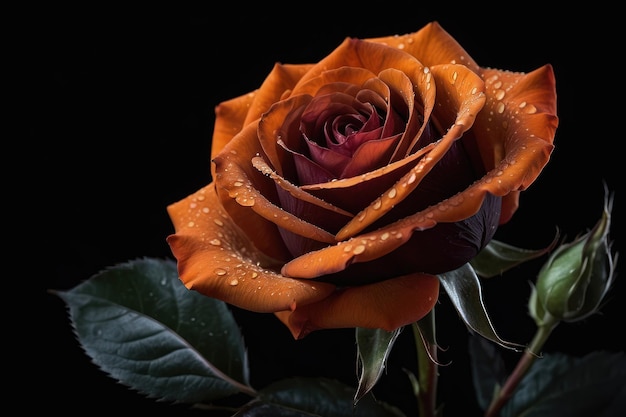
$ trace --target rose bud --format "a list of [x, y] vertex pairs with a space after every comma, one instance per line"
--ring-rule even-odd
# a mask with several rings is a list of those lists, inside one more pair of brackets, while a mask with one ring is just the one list
[[608, 237], [611, 217], [612, 199], [606, 199], [602, 216], [593, 229], [568, 244], [561, 245], [552, 253], [548, 260], [542, 267], [539, 273], [529, 301], [529, 311], [538, 326], [551, 326], [561, 321], [571, 322], [581, 320], [596, 312], [612, 284], [614, 277], [614, 269], [617, 259], [617, 255], [613, 255]]
[[421, 319], [434, 307], [440, 291], [437, 275], [467, 264], [491, 239], [499, 225], [508, 221], [518, 207], [519, 193], [532, 184], [549, 160], [558, 123], [554, 74], [549, 64], [526, 74], [480, 67], [438, 23], [431, 23], [413, 34], [367, 39], [348, 38], [317, 64], [277, 64], [257, 90], [218, 104], [212, 142], [212, 183], [167, 208], [176, 230], [167, 240], [177, 261], [180, 278], [188, 288], [247, 310], [274, 313], [298, 339], [316, 329], [350, 327], [381, 328], [390, 331]]

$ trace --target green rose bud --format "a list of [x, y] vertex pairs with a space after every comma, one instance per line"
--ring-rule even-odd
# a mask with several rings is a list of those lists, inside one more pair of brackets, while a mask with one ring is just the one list
[[563, 244], [556, 249], [541, 269], [529, 301], [529, 309], [531, 314], [538, 326], [554, 325], [559, 321], [571, 322], [581, 320], [596, 312], [613, 281], [617, 254], [613, 255], [608, 237], [613, 199], [608, 196], [605, 200], [604, 210], [601, 218], [592, 230], [568, 244]]

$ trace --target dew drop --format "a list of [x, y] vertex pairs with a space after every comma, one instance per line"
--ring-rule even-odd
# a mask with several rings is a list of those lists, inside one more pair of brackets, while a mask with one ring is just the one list
[[357, 255], [362, 253], [366, 250], [365, 245], [359, 245], [355, 247], [353, 251], [353, 254]]
[[227, 274], [227, 271], [225, 269], [221, 268], [216, 268], [214, 271], [215, 274], [219, 276], [222, 276]]
[[528, 105], [526, 108], [526, 113], [529, 114], [533, 114], [537, 112], [537, 108], [533, 105]]
[[244, 196], [239, 196], [235, 199], [241, 206], [248, 207], [254, 206], [255, 203], [254, 198], [248, 198]]

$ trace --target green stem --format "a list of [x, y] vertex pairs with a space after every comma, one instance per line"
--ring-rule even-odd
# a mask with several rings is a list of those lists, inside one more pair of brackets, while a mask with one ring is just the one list
[[[413, 323], [413, 331], [417, 353], [418, 367], [418, 389], [417, 393], [419, 412], [419, 417], [436, 417], [436, 411], [437, 388], [438, 378], [437, 347], [435, 341], [435, 312], [433, 308], [427, 316], [420, 320], [420, 328], [417, 323]], [[423, 335], [422, 332], [427, 332], [427, 335]]]
[[502, 388], [493, 399], [489, 407], [484, 416], [487, 417], [498, 417], [501, 410], [512, 396], [515, 390], [536, 359], [539, 357], [539, 353], [550, 335], [559, 322], [557, 319], [543, 324], [538, 328], [533, 339], [530, 344], [525, 350], [522, 357], [511, 374], [510, 374]]

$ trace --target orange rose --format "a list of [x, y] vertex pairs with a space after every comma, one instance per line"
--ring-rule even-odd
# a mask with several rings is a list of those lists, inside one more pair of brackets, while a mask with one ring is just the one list
[[436, 274], [455, 269], [472, 259], [492, 238], [499, 224], [506, 223], [517, 209], [519, 196], [537, 177], [550, 158], [557, 126], [555, 80], [550, 64], [526, 74], [480, 67], [456, 41], [434, 21], [415, 33], [364, 40], [349, 38], [317, 64], [276, 65], [258, 90], [217, 105], [212, 147], [212, 183], [167, 208], [176, 230], [167, 240], [178, 262], [180, 278], [188, 288], [250, 311], [275, 313], [297, 339], [321, 328], [361, 327], [391, 330], [419, 320], [434, 307], [440, 287]]

